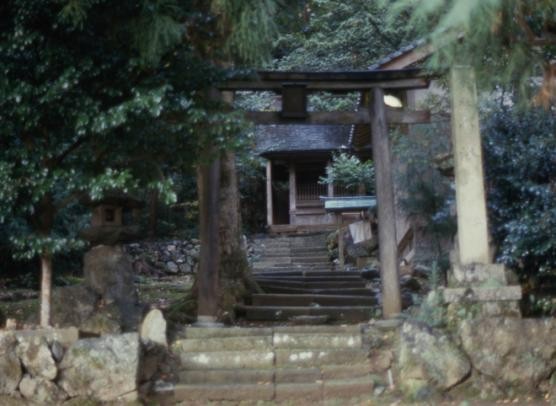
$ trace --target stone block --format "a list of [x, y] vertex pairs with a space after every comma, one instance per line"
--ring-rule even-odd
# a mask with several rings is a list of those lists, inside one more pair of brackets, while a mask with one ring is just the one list
[[286, 367], [307, 367], [318, 366], [328, 364], [351, 364], [367, 358], [367, 354], [364, 350], [346, 349], [341, 349], [337, 350], [333, 349], [314, 349], [298, 350], [276, 349], [276, 365]]
[[316, 368], [279, 368], [275, 370], [275, 383], [306, 383], [315, 382], [321, 379], [321, 373], [320, 369]]
[[175, 341], [172, 345], [172, 351], [177, 354], [187, 352], [205, 352], [228, 351], [272, 351], [272, 341], [270, 336], [267, 337], [263, 336], [248, 336], [246, 337], [234, 337], [187, 339]]
[[507, 301], [517, 301], [522, 299], [522, 291], [521, 286], [502, 286], [500, 287], [480, 287], [458, 288], [447, 288], [443, 290], [443, 298], [445, 303], [464, 302], [484, 302]]
[[47, 380], [54, 380], [58, 374], [58, 370], [47, 342], [43, 336], [38, 335], [36, 336], [18, 336], [18, 344], [16, 352], [25, 368], [31, 375], [33, 377], [41, 377]]
[[67, 394], [51, 381], [40, 377], [33, 377], [29, 375], [25, 375], [21, 381], [19, 389], [24, 398], [40, 405], [59, 404], [67, 399]]
[[293, 349], [314, 348], [361, 348], [361, 333], [353, 334], [337, 334], [339, 333], [304, 334], [275, 333], [273, 337], [273, 343], [276, 348], [289, 348]]
[[163, 316], [162, 312], [158, 309], [152, 309], [145, 317], [140, 328], [140, 336], [143, 343], [146, 344], [150, 343], [160, 345], [166, 347], [168, 346], [166, 334], [167, 323]]
[[525, 319], [506, 317], [490, 317], [461, 321], [459, 333], [464, 349], [477, 371], [486, 376], [495, 377], [500, 385], [509, 388], [532, 390], [549, 377], [556, 369], [556, 322], [555, 318], [539, 319]]
[[459, 287], [472, 286], [491, 285], [492, 287], [499, 286], [503, 286], [507, 284], [506, 272], [504, 264], [487, 264], [473, 263], [468, 265], [454, 264], [454, 265], [450, 274], [450, 286]]
[[314, 382], [312, 383], [277, 383], [275, 389], [275, 401], [280, 402], [288, 401], [305, 402], [319, 402], [322, 400], [323, 396], [322, 382]]
[[129, 393], [136, 391], [140, 354], [139, 336], [136, 332], [118, 335], [109, 335], [98, 338], [83, 339], [78, 341], [68, 349], [59, 367], [61, 374], [58, 384], [72, 397], [87, 397], [101, 401], [114, 401]]
[[209, 401], [241, 401], [247, 399], [251, 401], [268, 401], [272, 399], [274, 395], [274, 385], [267, 383], [259, 384], [233, 384], [223, 385], [176, 385], [173, 391], [173, 400], [178, 403], [182, 401], [191, 401], [200, 402], [197, 404], [205, 404]]
[[241, 368], [257, 369], [272, 368], [274, 364], [274, 351], [226, 351], [216, 352], [212, 351], [210, 352], [186, 352], [178, 353], [178, 356], [184, 369], [243, 369]]
[[20, 362], [16, 354], [16, 347], [17, 341], [13, 332], [0, 332], [0, 395], [11, 395], [16, 391], [23, 374]]
[[364, 378], [349, 379], [335, 380], [323, 381], [323, 395], [324, 399], [345, 398], [351, 398], [363, 396], [370, 396], [373, 394], [374, 382], [370, 377], [362, 377]]
[[449, 389], [466, 378], [471, 371], [471, 365], [465, 353], [451, 340], [449, 336], [438, 330], [433, 329], [423, 323], [413, 322], [406, 322], [402, 327], [400, 343], [399, 360], [400, 377], [402, 385], [406, 391], [414, 391], [413, 382], [426, 382], [435, 386], [441, 390]]

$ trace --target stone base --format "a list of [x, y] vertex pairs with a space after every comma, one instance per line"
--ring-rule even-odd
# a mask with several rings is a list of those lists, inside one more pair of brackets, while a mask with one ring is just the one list
[[448, 303], [447, 315], [449, 319], [466, 319], [472, 317], [496, 317], [500, 316], [513, 317], [520, 317], [519, 301], [522, 296], [522, 291], [520, 286], [504, 286], [495, 288], [447, 288], [442, 291], [444, 303]]

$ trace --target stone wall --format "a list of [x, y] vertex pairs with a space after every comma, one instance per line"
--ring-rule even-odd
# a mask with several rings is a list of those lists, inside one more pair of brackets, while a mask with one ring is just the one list
[[0, 404], [17, 404], [18, 400], [42, 405], [57, 404], [73, 398], [79, 404], [94, 401], [130, 401], [138, 399], [137, 382], [141, 349], [139, 335], [135, 333], [80, 339], [76, 327], [65, 329], [21, 330], [0, 330]]
[[142, 242], [127, 244], [124, 248], [127, 253], [132, 257], [134, 270], [139, 274], [159, 276], [196, 273], [198, 266], [200, 247], [200, 243], [198, 239], [192, 239], [188, 240], [177, 240], [150, 242]]
[[437, 401], [453, 398], [492, 400], [511, 399], [530, 397], [534, 399], [554, 399], [556, 390], [556, 319], [523, 319], [515, 317], [487, 317], [461, 321], [459, 325], [450, 330], [433, 328], [423, 322], [411, 321], [404, 323], [401, 329], [398, 363], [400, 385], [406, 396], [413, 401]]

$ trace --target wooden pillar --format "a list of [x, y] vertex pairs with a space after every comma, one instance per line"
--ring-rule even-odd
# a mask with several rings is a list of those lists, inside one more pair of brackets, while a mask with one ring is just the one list
[[289, 202], [290, 220], [290, 224], [295, 224], [296, 214], [295, 215], [296, 207], [297, 192], [296, 189], [296, 169], [294, 163], [289, 163]]
[[343, 219], [343, 215], [340, 211], [338, 214], [337, 212], [338, 232], [338, 256], [339, 268], [342, 272], [343, 271], [345, 270], [345, 266], [344, 245], [344, 236]]
[[459, 260], [462, 265], [477, 263], [489, 264], [490, 260], [488, 240], [488, 229], [481, 143], [477, 103], [476, 86], [474, 70], [469, 66], [453, 66], [450, 73], [452, 109], [452, 135], [454, 158], [456, 193], [459, 256]]
[[[220, 173], [220, 160], [217, 156], [211, 161], [200, 165], [198, 169], [198, 193], [200, 213], [200, 251], [199, 268], [197, 277], [198, 299], [197, 324], [202, 325], [210, 325], [216, 322], [219, 293], [219, 265], [220, 261], [219, 226], [219, 195]], [[215, 150], [212, 155], [218, 156]]]
[[369, 108], [370, 108], [373, 156], [375, 166], [376, 188], [378, 215], [379, 258], [382, 283], [383, 318], [389, 318], [401, 312], [401, 303], [399, 279], [399, 269], [395, 221], [395, 210], [393, 186], [390, 145], [384, 101], [384, 93], [382, 89], [378, 88], [372, 90]]
[[266, 164], [266, 199], [267, 221], [267, 225], [269, 226], [273, 225], [273, 206], [272, 183], [272, 163], [269, 159]]

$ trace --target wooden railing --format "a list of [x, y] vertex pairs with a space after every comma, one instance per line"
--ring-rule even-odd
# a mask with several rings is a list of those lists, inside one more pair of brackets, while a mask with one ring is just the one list
[[315, 183], [308, 183], [306, 184], [297, 184], [297, 201], [318, 201], [321, 196], [327, 196], [327, 185], [323, 185]]

